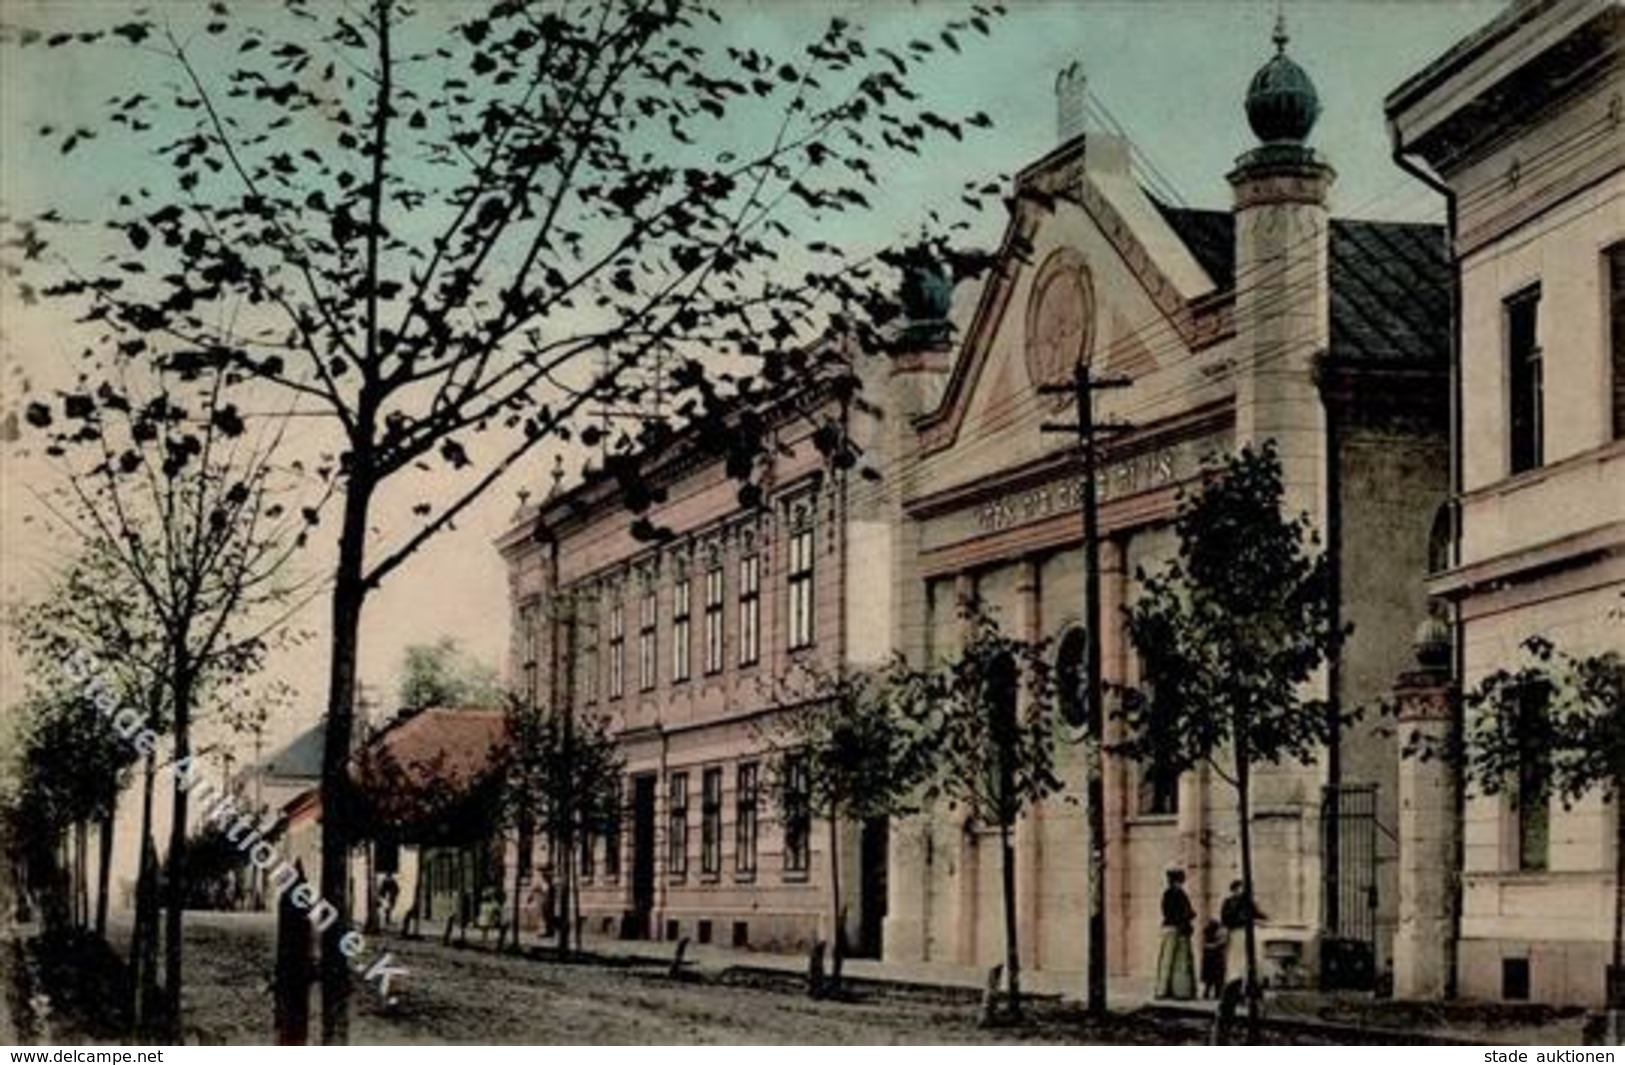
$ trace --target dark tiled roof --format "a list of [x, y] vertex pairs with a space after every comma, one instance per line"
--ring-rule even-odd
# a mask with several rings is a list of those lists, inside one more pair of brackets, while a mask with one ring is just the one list
[[[1348, 360], [1410, 360], [1442, 363], [1448, 358], [1450, 322], [1449, 305], [1450, 267], [1443, 228], [1437, 225], [1341, 219], [1332, 219], [1329, 245], [1331, 357]], [[1222, 290], [1234, 284], [1234, 217], [1226, 211], [1157, 206], [1171, 227]]]

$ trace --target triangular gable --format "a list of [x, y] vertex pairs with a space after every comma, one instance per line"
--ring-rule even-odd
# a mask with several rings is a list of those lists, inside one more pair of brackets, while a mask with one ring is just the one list
[[[1120, 176], [1084, 167], [1085, 151], [1110, 157], [1127, 149], [1118, 139], [1091, 133], [1070, 142], [1017, 176], [1015, 202], [989, 282], [985, 285], [938, 407], [916, 420], [923, 454], [949, 448], [957, 439], [980, 386], [1001, 393], [1016, 390], [1008, 370], [981, 383], [996, 339], [1012, 313], [1022, 316], [1023, 310], [1009, 306], [1024, 270], [1041, 270], [1045, 264], [1034, 261], [1033, 251], [1040, 226], [1052, 219], [1061, 201], [1081, 209], [1185, 346], [1198, 349], [1218, 339], [1224, 328], [1217, 315], [1195, 313], [1191, 301], [1214, 293], [1225, 278], [1214, 279], [1144, 194], [1119, 188], [1117, 196], [1140, 196], [1146, 208], [1131, 224], [1102, 186], [1131, 181], [1125, 165]], [[1105, 353], [1104, 370], [1138, 377], [1156, 366], [1151, 347], [1132, 338]], [[1114, 335], [1125, 334], [1120, 316], [1113, 321]], [[1003, 399], [1016, 403], [1026, 397], [1005, 395]], [[1106, 316], [1119, 313], [1112, 308], [1098, 308]], [[984, 400], [997, 403], [1001, 396], [989, 394]], [[1155, 255], [1147, 241], [1159, 245]]]

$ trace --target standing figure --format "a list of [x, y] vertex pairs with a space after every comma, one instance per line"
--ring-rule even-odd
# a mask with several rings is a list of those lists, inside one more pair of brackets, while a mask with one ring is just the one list
[[1247, 967], [1246, 940], [1246, 928], [1250, 916], [1255, 926], [1268, 919], [1256, 906], [1243, 889], [1243, 881], [1237, 880], [1230, 883], [1230, 893], [1221, 906], [1220, 921], [1227, 935], [1225, 966], [1225, 979], [1215, 1020], [1214, 1041], [1217, 1042], [1228, 1033], [1244, 996], [1257, 996], [1258, 988], [1249, 986]]
[[1195, 998], [1196, 990], [1192, 945], [1195, 911], [1183, 887], [1185, 876], [1183, 869], [1174, 868], [1167, 871], [1167, 886], [1161, 899], [1162, 925], [1158, 960], [1155, 997], [1162, 999], [1187, 1000]]
[[1228, 935], [1219, 919], [1210, 919], [1205, 925], [1202, 947], [1200, 970], [1203, 999], [1218, 999], [1225, 983], [1227, 942]]
[[378, 889], [378, 897], [383, 910], [383, 924], [386, 931], [391, 928], [393, 917], [393, 912], [399, 897], [399, 886], [393, 874], [386, 872]]

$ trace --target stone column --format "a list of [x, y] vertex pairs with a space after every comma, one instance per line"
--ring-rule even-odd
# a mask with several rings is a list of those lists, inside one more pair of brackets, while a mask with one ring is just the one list
[[[1399, 920], [1394, 945], [1394, 994], [1397, 999], [1436, 1000], [1446, 995], [1455, 958], [1453, 911], [1459, 832], [1456, 773], [1444, 758], [1401, 757], [1398, 769], [1398, 836]], [[1425, 668], [1402, 674], [1395, 687], [1400, 747], [1415, 746], [1413, 738], [1438, 748], [1451, 741], [1454, 727], [1453, 703], [1457, 696], [1444, 669]]]
[[[1129, 964], [1128, 945], [1124, 933], [1128, 927], [1128, 893], [1126, 820], [1134, 811], [1128, 760], [1105, 754], [1103, 765], [1106, 837], [1106, 903], [1108, 972], [1113, 975], [1126, 975]], [[1125, 597], [1125, 553], [1121, 540], [1103, 539], [1100, 543], [1101, 597], [1100, 639], [1102, 676], [1107, 685], [1139, 680], [1129, 670], [1130, 647], [1120, 619]], [[1107, 717], [1103, 729], [1108, 747], [1122, 738], [1122, 724], [1112, 719], [1109, 708], [1114, 705], [1109, 686], [1106, 690]]]
[[[1018, 939], [1023, 967], [1029, 970], [1042, 967], [1044, 952], [1040, 932], [1043, 927], [1041, 880], [1043, 876], [1041, 841], [1045, 813], [1044, 804], [1040, 803], [1017, 823], [1015, 837]], [[1013, 620], [1015, 634], [1022, 640], [1037, 641], [1042, 635], [1039, 565], [1028, 557], [1018, 564], [1016, 587], [1016, 608]], [[1030, 696], [1024, 686], [1018, 693], [1018, 713], [1025, 713]]]

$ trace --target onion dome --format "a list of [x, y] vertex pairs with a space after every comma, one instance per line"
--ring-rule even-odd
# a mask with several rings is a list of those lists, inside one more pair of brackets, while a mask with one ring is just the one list
[[1447, 670], [1451, 659], [1453, 640], [1451, 628], [1443, 618], [1433, 612], [1419, 624], [1413, 639], [1412, 648], [1418, 665], [1425, 669], [1440, 671]]
[[1306, 72], [1285, 54], [1288, 38], [1283, 17], [1278, 17], [1273, 38], [1277, 51], [1254, 75], [1248, 89], [1245, 105], [1250, 126], [1263, 143], [1302, 143], [1310, 133], [1320, 113], [1320, 103], [1313, 83]]

